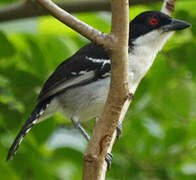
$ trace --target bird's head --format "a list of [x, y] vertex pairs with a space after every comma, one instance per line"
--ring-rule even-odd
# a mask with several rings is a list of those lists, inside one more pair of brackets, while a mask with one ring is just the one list
[[179, 20], [171, 18], [171, 17], [159, 11], [148, 11], [140, 14], [133, 19], [130, 24], [130, 42], [128, 43], [135, 45], [139, 45], [150, 46], [150, 47], [159, 51], [173, 33], [175, 31], [182, 30], [191, 26], [190, 24], [184, 21]]

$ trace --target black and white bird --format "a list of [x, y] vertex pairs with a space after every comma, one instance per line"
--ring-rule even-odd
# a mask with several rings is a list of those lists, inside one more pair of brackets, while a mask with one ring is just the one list
[[[101, 46], [97, 45], [94, 43], [89, 43], [83, 47], [72, 56], [60, 64], [45, 83], [39, 95], [37, 104], [30, 116], [25, 123], [12, 145], [8, 153], [7, 160], [9, 160], [12, 155], [15, 154], [24, 137], [34, 125], [50, 117], [56, 112], [60, 112], [65, 117], [71, 120], [73, 124], [84, 136], [89, 141], [89, 136], [82, 127], [79, 122], [92, 119], [92, 118], [99, 117], [103, 109], [108, 93], [110, 84], [111, 72], [111, 63], [110, 58]], [[162, 48], [168, 39], [170, 38], [174, 31], [180, 30], [190, 27], [189, 23], [179, 20], [174, 19], [158, 11], [149, 11], [140, 14], [130, 22], [129, 45], [129, 88], [130, 92], [134, 92], [137, 87], [138, 82], [142, 79], [151, 66], [157, 54]]]

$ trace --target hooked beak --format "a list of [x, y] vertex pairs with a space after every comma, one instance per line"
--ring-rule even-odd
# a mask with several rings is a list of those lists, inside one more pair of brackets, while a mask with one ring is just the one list
[[176, 31], [185, 29], [191, 26], [191, 24], [187, 23], [187, 22], [175, 19], [172, 19], [171, 23], [162, 27], [163, 32]]

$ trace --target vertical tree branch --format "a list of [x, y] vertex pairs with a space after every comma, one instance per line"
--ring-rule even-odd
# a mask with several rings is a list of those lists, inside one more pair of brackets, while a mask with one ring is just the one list
[[84, 180], [104, 180], [105, 178], [106, 167], [105, 158], [107, 153], [111, 152], [112, 146], [115, 140], [116, 129], [118, 122], [123, 120], [126, 112], [130, 103], [131, 99], [129, 95], [128, 84], [128, 45], [129, 23], [129, 7], [128, 0], [111, 0], [112, 14], [112, 26], [111, 35], [115, 37], [111, 51], [112, 65], [112, 76], [108, 98], [102, 115], [95, 127], [84, 158], [83, 177]]

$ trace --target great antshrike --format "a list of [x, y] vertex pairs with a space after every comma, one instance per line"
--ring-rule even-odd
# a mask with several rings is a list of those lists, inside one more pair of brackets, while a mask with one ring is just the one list
[[[48, 118], [58, 111], [65, 117], [72, 120], [74, 125], [82, 134], [89, 141], [89, 136], [82, 127], [79, 122], [91, 119], [99, 116], [101, 113], [105, 104], [109, 89], [111, 76], [111, 63], [109, 55], [104, 51], [103, 47], [99, 46], [92, 42], [86, 45], [79, 50], [72, 56], [60, 64], [45, 83], [38, 97], [37, 104], [30, 116], [25, 123], [12, 145], [8, 153], [7, 160], [16, 152], [25, 135], [27, 134], [34, 125]], [[179, 20], [174, 19], [165, 14], [158, 11], [149, 11], [140, 14], [130, 22], [129, 45], [129, 72], [128, 76], [130, 93], [135, 90], [138, 83], [144, 76], [151, 66], [157, 54], [162, 48], [168, 39], [170, 38], [174, 31], [180, 30], [190, 27], [189, 23]]]

